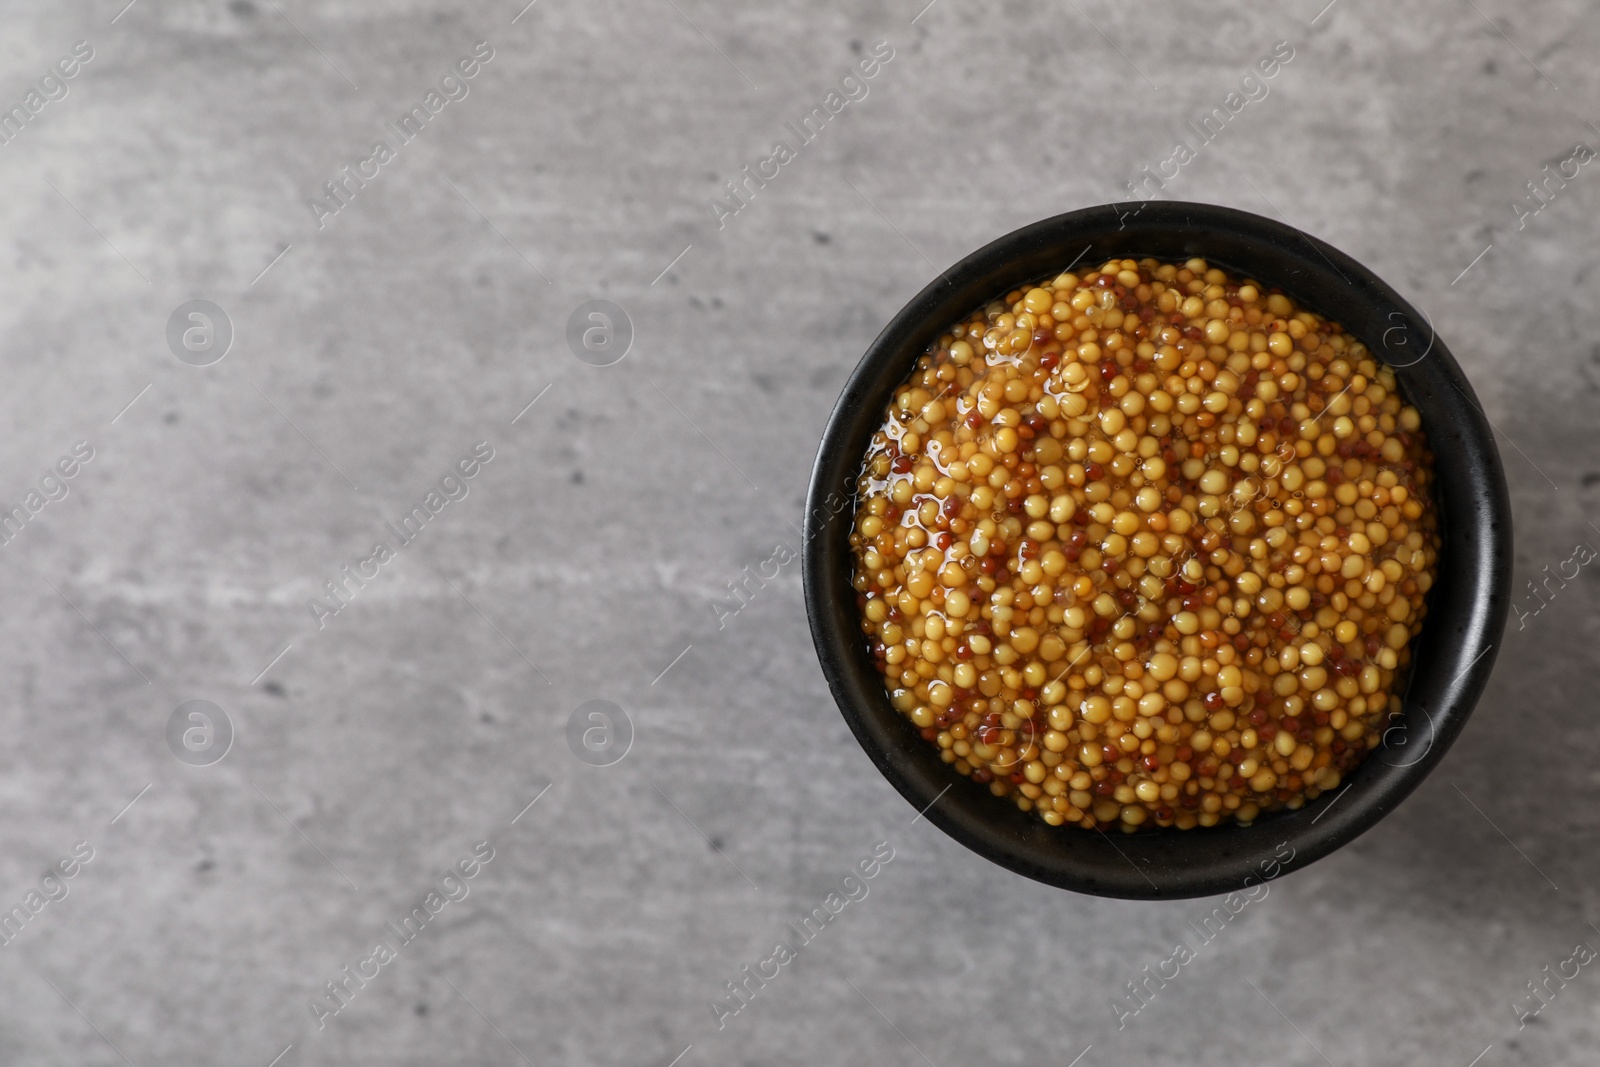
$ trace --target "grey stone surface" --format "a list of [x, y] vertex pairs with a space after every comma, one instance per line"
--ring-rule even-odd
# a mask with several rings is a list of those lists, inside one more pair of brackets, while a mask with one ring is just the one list
[[[1379, 828], [1252, 903], [1121, 1031], [1111, 1000], [1168, 954], [1215, 902], [1128, 903], [1066, 895], [990, 867], [914, 815], [872, 768], [833, 709], [811, 651], [795, 564], [720, 629], [711, 604], [744, 569], [794, 546], [809, 461], [842, 379], [881, 324], [940, 268], [1011, 228], [1065, 209], [1114, 200], [1281, 40], [1295, 57], [1162, 194], [1284, 216], [1372, 266], [1434, 318], [1499, 428], [1518, 520], [1518, 584], [1599, 539], [1597, 179], [1589, 166], [1521, 229], [1512, 198], [1580, 141], [1597, 144], [1600, 21], [1585, 3], [1297, 1], [1274, 9], [938, 0], [761, 6], [699, 0], [497, 3], [268, 0], [74, 0], [0, 8], [0, 104], [18, 103], [78, 40], [95, 55], [0, 151], [1, 500], [17, 503], [78, 440], [95, 456], [1, 553], [0, 906], [16, 906], [81, 841], [94, 856], [0, 951], [0, 1064], [187, 1065], [659, 1064], [697, 1064], [934, 1063], [1115, 1063], [1453, 1064], [1588, 1063], [1600, 1033], [1600, 976], [1585, 968], [1519, 1029], [1525, 984], [1599, 936], [1593, 570], [1508, 634], [1480, 712], [1438, 773]], [[719, 1032], [709, 1004], [882, 841], [895, 858], [822, 935]], [[720, 229], [707, 200], [761, 158], [880, 40], [895, 50], [870, 87]], [[357, 561], [479, 441], [494, 459], [321, 630], [306, 601]], [[482, 40], [494, 58], [338, 212], [318, 220], [307, 204]], [[308, 1004], [485, 840], [494, 859], [322, 1029]], [[567, 350], [568, 314], [593, 298], [624, 307], [636, 334], [625, 360], [596, 368]], [[236, 336], [219, 363], [191, 367], [167, 348], [168, 315], [196, 297], [223, 307]], [[589, 699], [625, 708], [635, 738], [619, 763], [592, 767], [568, 751], [567, 717]], [[168, 749], [167, 719], [190, 699], [223, 707], [236, 734], [225, 759], [190, 767]]]

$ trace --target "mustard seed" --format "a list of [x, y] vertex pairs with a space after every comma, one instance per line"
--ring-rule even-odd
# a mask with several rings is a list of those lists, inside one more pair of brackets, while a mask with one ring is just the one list
[[1141, 831], [1246, 822], [1333, 791], [1380, 741], [1399, 696], [1439, 554], [1431, 459], [1416, 409], [1403, 403], [1393, 375], [1359, 339], [1254, 280], [1235, 280], [1198, 259], [1179, 265], [1121, 259], [1018, 289], [955, 323], [929, 347], [893, 400], [863, 462], [852, 539], [863, 631], [893, 702], [951, 767], [1051, 824]]

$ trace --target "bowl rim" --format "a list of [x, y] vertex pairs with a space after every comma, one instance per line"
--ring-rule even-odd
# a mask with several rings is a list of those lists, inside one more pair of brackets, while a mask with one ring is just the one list
[[[1361, 264], [1335, 247], [1283, 223], [1229, 207], [1178, 201], [1148, 201], [1088, 207], [1033, 222], [984, 245], [941, 274], [899, 310], [862, 356], [828, 418], [810, 476], [802, 544], [803, 583], [814, 646], [835, 703], [870, 760], [919, 814], [974, 852], [1018, 874], [1072, 891], [1131, 899], [1178, 899], [1238, 890], [1305, 866], [1351, 841], [1391, 812], [1442, 760], [1487, 684], [1510, 605], [1512, 527], [1508, 492], [1492, 429], [1462, 371], [1427, 317]], [[1238, 276], [1251, 277], [1341, 324], [1393, 368], [1407, 400], [1419, 407], [1434, 459], [1442, 547], [1426, 620], [1417, 638], [1403, 712], [1388, 728], [1381, 744], [1339, 787], [1298, 809], [1264, 816], [1252, 824], [1126, 834], [1050, 826], [948, 768], [893, 706], [860, 636], [848, 541], [859, 462], [891, 395], [932, 340], [959, 317], [1027, 281], [1108, 257], [1149, 255], [1175, 262], [1198, 255]]]

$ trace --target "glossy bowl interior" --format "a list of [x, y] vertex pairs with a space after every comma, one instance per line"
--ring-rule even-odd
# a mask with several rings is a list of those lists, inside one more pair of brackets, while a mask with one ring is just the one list
[[[814, 644], [835, 700], [868, 756], [914, 808], [966, 847], [1019, 874], [1064, 888], [1104, 896], [1154, 899], [1191, 897], [1235, 890], [1308, 864], [1357, 837], [1389, 812], [1436, 766], [1463, 727], [1487, 681], [1508, 610], [1511, 569], [1511, 520], [1505, 478], [1490, 427], [1467, 380], [1428, 320], [1365, 267], [1326, 243], [1271, 219], [1212, 205], [1155, 201], [1090, 208], [1046, 219], [1004, 236], [944, 272], [899, 312], [862, 357], [829, 419], [810, 479], [803, 558], [804, 582]], [[893, 394], [931, 342], [960, 317], [1023, 283], [1116, 256], [1180, 261], [1199, 256], [1237, 276], [1254, 278], [1345, 327], [1392, 367], [1407, 399], [1418, 408], [1436, 461], [1441, 550], [1426, 621], [1415, 640], [1404, 711], [1346, 784], [1295, 811], [1264, 816], [1251, 825], [1128, 833], [1053, 827], [955, 772], [892, 706], [860, 631], [848, 539], [855, 507], [854, 486], [864, 454]]]

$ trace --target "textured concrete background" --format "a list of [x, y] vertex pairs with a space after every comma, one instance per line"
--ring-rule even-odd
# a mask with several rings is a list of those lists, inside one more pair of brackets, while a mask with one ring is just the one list
[[[814, 442], [847, 372], [879, 327], [940, 268], [1018, 224], [1116, 198], [1282, 40], [1295, 58], [1162, 193], [1283, 217], [1361, 259], [1434, 318], [1499, 429], [1518, 521], [1518, 585], [1599, 540], [1597, 178], [1588, 166], [1520, 227], [1513, 199], [1581, 142], [1600, 146], [1600, 18], [1584, 3], [1296, 1], [1270, 11], [952, 0], [750, 6], [714, 0], [464, 3], [447, 0], [72, 0], [0, 6], [0, 105], [17, 104], [79, 40], [95, 57], [0, 150], [1, 500], [16, 505], [79, 440], [95, 455], [1, 552], [0, 904], [29, 916], [0, 951], [0, 1064], [240, 1065], [719, 1064], [1438, 1064], [1587, 1063], [1600, 1033], [1600, 975], [1586, 967], [1538, 1007], [1525, 986], [1600, 937], [1594, 569], [1510, 629], [1478, 716], [1438, 773], [1378, 829], [1253, 902], [1121, 1031], [1112, 1004], [1216, 903], [1132, 904], [1067, 895], [992, 868], [924, 822], [877, 776], [833, 709], [811, 650], [794, 562], [720, 629], [714, 605], [743, 571], [792, 548]], [[895, 858], [813, 943], [720, 1032], [710, 1005], [881, 841]], [[720, 230], [707, 199], [758, 161], [881, 40], [894, 51], [869, 88]], [[321, 630], [307, 604], [481, 442], [495, 458]], [[494, 58], [322, 227], [308, 203], [482, 40]], [[320, 1020], [310, 1005], [483, 841], [494, 857], [380, 973]], [[568, 350], [568, 316], [591, 298], [621, 306], [636, 335], [625, 360], [596, 368]], [[221, 362], [191, 367], [168, 348], [168, 316], [194, 297], [220, 305], [236, 336]], [[591, 767], [568, 747], [568, 717], [595, 698], [623, 708], [635, 736], [620, 763]], [[236, 735], [221, 761], [189, 767], [168, 746], [168, 719], [190, 699], [218, 704]], [[27, 895], [80, 842], [94, 855], [34, 914]]]

